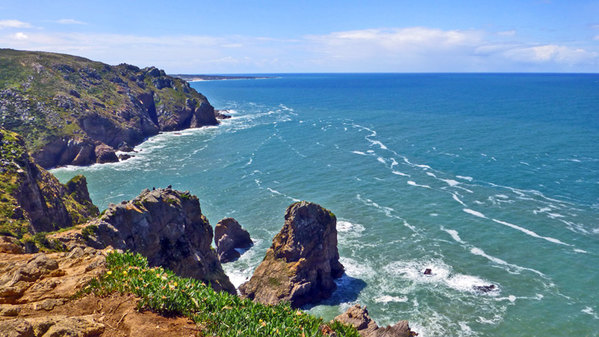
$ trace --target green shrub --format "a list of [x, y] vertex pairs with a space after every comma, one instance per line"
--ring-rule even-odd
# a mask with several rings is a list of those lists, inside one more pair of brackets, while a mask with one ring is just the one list
[[232, 336], [322, 336], [321, 327], [326, 325], [336, 332], [337, 336], [358, 337], [358, 333], [354, 328], [337, 322], [325, 323], [322, 319], [291, 308], [287, 303], [271, 306], [264, 305], [223, 292], [216, 292], [209, 286], [196, 279], [178, 277], [168, 270], [158, 267], [149, 267], [147, 259], [138, 254], [112, 252], [107, 257], [107, 272], [98, 280], [93, 281], [83, 290], [101, 296], [105, 296], [113, 292], [130, 293], [140, 297], [138, 308], [149, 309], [165, 315], [183, 315], [189, 317], [204, 328], [204, 335], [227, 337]]

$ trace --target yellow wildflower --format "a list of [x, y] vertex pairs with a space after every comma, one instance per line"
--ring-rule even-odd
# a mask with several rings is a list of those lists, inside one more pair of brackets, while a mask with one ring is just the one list
[[111, 275], [112, 273], [113, 272], [109, 270], [108, 272], [107, 270], [107, 275]]

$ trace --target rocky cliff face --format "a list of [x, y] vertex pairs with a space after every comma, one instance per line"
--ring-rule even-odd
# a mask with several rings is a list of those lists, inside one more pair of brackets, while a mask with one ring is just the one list
[[169, 131], [218, 124], [213, 108], [205, 97], [197, 92], [181, 79], [168, 76], [161, 70], [151, 67], [142, 69], [126, 64], [112, 66], [75, 56], [40, 52], [30, 52], [0, 49], [0, 126], [19, 133], [26, 137], [26, 145], [38, 164], [46, 168], [64, 165], [87, 165], [97, 162], [118, 161], [113, 151], [138, 144], [148, 137], [156, 134], [160, 131]]
[[274, 304], [284, 301], [289, 301], [291, 305], [297, 307], [307, 303], [314, 303], [330, 296], [336, 287], [334, 280], [343, 274], [344, 268], [340, 263], [337, 247], [336, 217], [328, 210], [316, 204], [303, 201], [288, 206], [285, 215], [285, 223], [282, 229], [274, 238], [271, 248], [269, 248], [263, 261], [258, 267], [249, 281], [240, 286], [240, 292], [245, 296], [267, 304]]
[[221, 263], [233, 261], [240, 257], [240, 253], [235, 249], [238, 248], [243, 249], [251, 247], [253, 243], [248, 232], [242, 228], [240, 224], [234, 218], [224, 218], [215, 225], [215, 236], [214, 240], [217, 248], [218, 257]]
[[202, 214], [198, 198], [186, 192], [181, 192], [166, 188], [167, 189], [145, 190], [133, 200], [116, 205], [112, 204], [98, 220], [92, 221], [89, 226], [93, 226], [98, 243], [103, 246], [109, 245], [117, 249], [128, 250], [139, 253], [148, 258], [149, 265], [160, 266], [173, 270], [177, 274], [184, 277], [191, 277], [211, 283], [213, 289], [226, 291], [235, 294], [236, 290], [225, 274], [214, 250], [211, 246], [213, 235], [212, 229], [206, 217]]
[[85, 176], [76, 176], [64, 186], [55, 177], [42, 168], [35, 164], [27, 152], [23, 138], [12, 132], [0, 128], [0, 233], [20, 238], [27, 234], [52, 231], [84, 222], [89, 218], [98, 214], [98, 209], [92, 203], [89, 197]]

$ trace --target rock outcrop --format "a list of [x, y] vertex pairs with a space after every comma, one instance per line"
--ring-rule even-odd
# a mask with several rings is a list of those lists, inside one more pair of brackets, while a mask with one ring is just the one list
[[408, 337], [417, 336], [417, 333], [413, 332], [408, 325], [408, 321], [404, 320], [400, 321], [394, 325], [381, 328], [371, 319], [366, 308], [356, 304], [348, 309], [346, 312], [336, 317], [334, 320], [354, 326], [358, 331], [362, 337]]
[[6, 234], [20, 239], [26, 234], [32, 234], [51, 231], [85, 222], [89, 218], [98, 215], [98, 209], [91, 202], [87, 189], [87, 183], [84, 176], [77, 176], [65, 185], [61, 184], [54, 176], [36, 164], [28, 154], [22, 137], [12, 132], [0, 128], [0, 234]]
[[274, 304], [284, 301], [289, 301], [292, 306], [296, 307], [309, 303], [314, 303], [330, 296], [336, 287], [334, 280], [343, 274], [344, 269], [339, 260], [337, 244], [336, 218], [333, 213], [316, 204], [303, 201], [292, 204], [288, 207], [285, 214], [285, 223], [281, 231], [275, 236], [271, 247], [267, 250], [265, 258], [255, 271], [250, 280], [239, 287], [241, 294], [247, 297], [266, 304]]
[[45, 168], [66, 165], [87, 165], [97, 162], [118, 161], [115, 150], [136, 145], [161, 131], [170, 131], [218, 124], [214, 109], [205, 97], [192, 88], [186, 81], [166, 75], [164, 71], [153, 67], [141, 69], [135, 66], [124, 64], [113, 66], [70, 55], [0, 49], [0, 106], [0, 126], [19, 133], [26, 138], [26, 145], [38, 164]]
[[95, 234], [96, 244], [140, 253], [147, 258], [150, 265], [168, 268], [183, 277], [192, 277], [211, 284], [215, 290], [222, 290], [235, 294], [236, 290], [225, 274], [214, 250], [211, 246], [213, 238], [213, 232], [207, 218], [202, 214], [198, 198], [186, 192], [160, 188], [152, 191], [145, 189], [136, 199], [116, 205], [111, 204], [101, 217], [97, 220], [90, 222], [89, 226]]
[[73, 296], [86, 286], [91, 279], [96, 278], [105, 272], [105, 252], [86, 247], [85, 249], [76, 248], [66, 253], [12, 254], [0, 253], [0, 336], [13, 337], [45, 337], [64, 336], [97, 337], [102, 336], [127, 337], [198, 336], [199, 329], [191, 320], [181, 317], [164, 317], [149, 311], [140, 312], [136, 307], [139, 299], [131, 295], [114, 294], [107, 296], [99, 297], [92, 294], [75, 298]]
[[240, 257], [240, 253], [235, 248], [242, 249], [251, 247], [253, 243], [248, 232], [244, 229], [241, 226], [234, 218], [224, 218], [217, 223], [214, 230], [215, 234], [214, 240], [215, 242], [218, 257], [221, 263], [233, 261]]

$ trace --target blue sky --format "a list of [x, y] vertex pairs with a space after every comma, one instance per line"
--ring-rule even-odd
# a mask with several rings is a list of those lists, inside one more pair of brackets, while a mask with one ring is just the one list
[[288, 72], [599, 72], [599, 0], [559, 0], [447, 1], [443, 0], [383, 1], [299, 1], [227, 1], [128, 1], [0, 0], [0, 47], [28, 50], [40, 50], [74, 54], [113, 64], [125, 62], [142, 66], [156, 65], [170, 73], [265, 73]]

